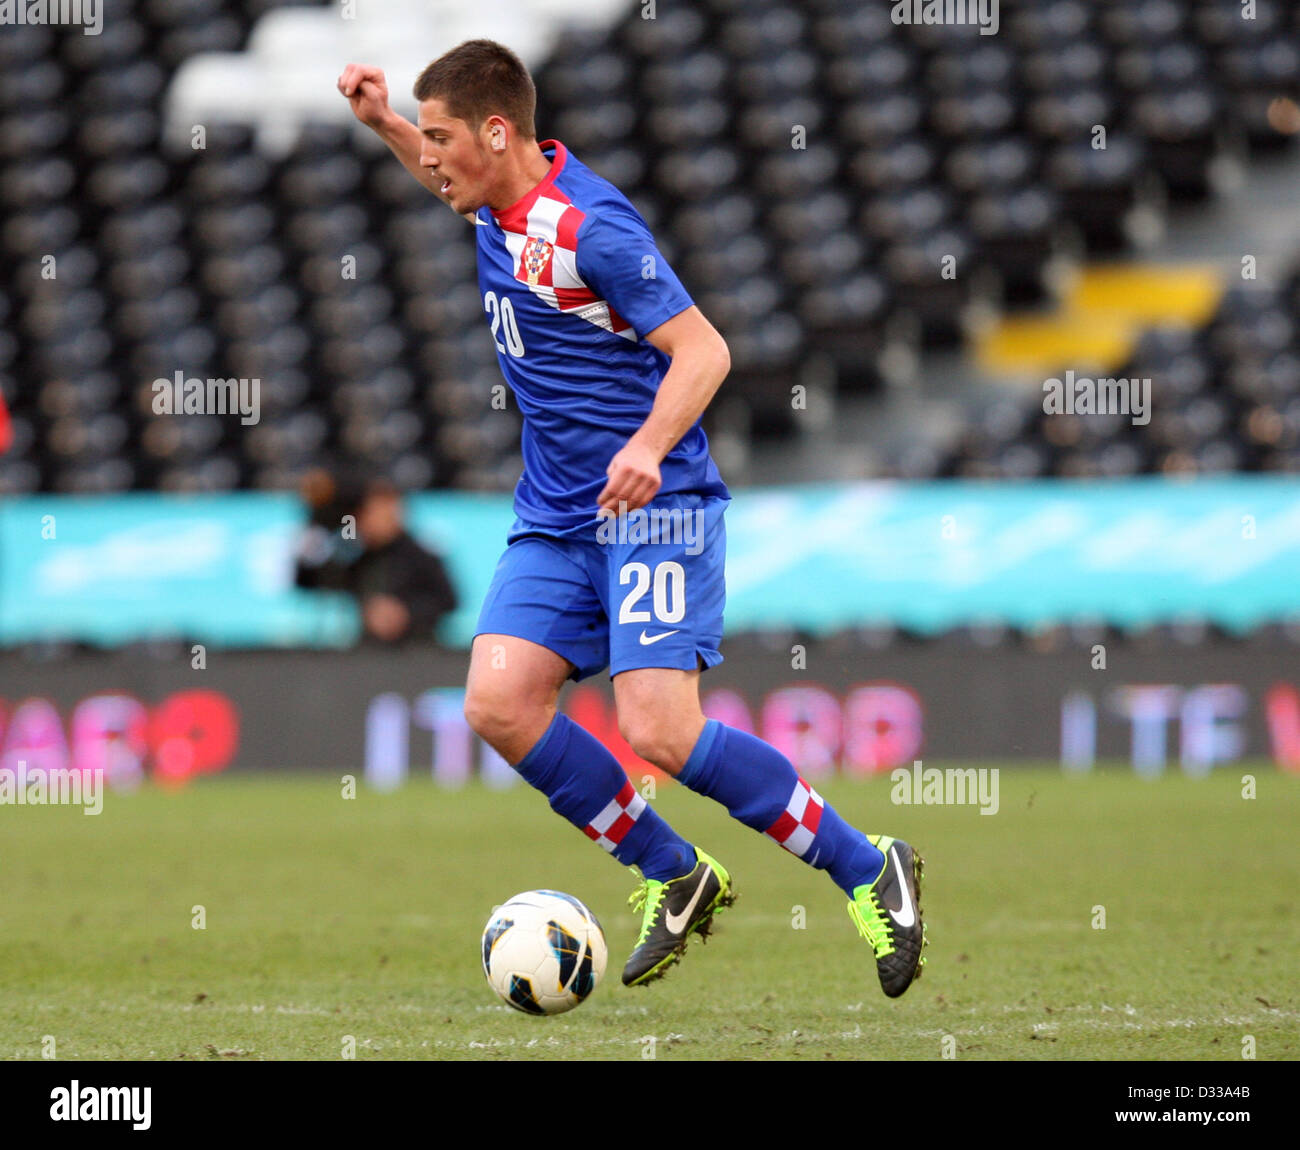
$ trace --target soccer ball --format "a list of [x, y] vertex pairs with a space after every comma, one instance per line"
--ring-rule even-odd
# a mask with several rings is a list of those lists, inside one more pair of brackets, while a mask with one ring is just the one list
[[482, 936], [482, 963], [487, 980], [504, 1002], [523, 1012], [533, 1014], [558, 1014], [572, 1009], [585, 1000], [597, 986], [606, 968], [607, 948], [602, 929], [593, 913], [575, 897], [549, 889], [523, 892], [497, 908], [487, 923]]

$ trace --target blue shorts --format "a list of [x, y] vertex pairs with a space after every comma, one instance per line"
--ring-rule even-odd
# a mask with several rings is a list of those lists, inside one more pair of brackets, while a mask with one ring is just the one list
[[582, 679], [609, 667], [611, 676], [629, 670], [654, 667], [694, 670], [719, 664], [725, 597], [725, 498], [673, 494], [655, 499], [648, 507], [562, 533], [516, 521], [481, 609], [475, 634], [502, 634], [526, 639], [554, 651], [575, 666], [571, 678]]

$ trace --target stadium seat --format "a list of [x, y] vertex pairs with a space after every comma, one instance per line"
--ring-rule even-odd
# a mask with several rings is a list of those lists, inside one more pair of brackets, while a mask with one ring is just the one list
[[[733, 397], [756, 435], [789, 431], [789, 380], [814, 352], [831, 365], [841, 392], [864, 393], [882, 385], [881, 353], [908, 330], [933, 347], [959, 339], [973, 306], [1048, 302], [1061, 261], [1138, 251], [1166, 226], [1169, 199], [1209, 196], [1234, 165], [1289, 140], [1269, 122], [1270, 102], [1300, 84], [1300, 13], [1293, 4], [1259, 0], [1255, 20], [1242, 20], [1237, 0], [1003, 1], [1001, 33], [893, 24], [888, 5], [846, 0], [702, 0], [662, 6], [651, 21], [633, 4], [386, 2], [343, 34], [336, 4], [255, 0], [153, 0], [124, 7], [97, 37], [61, 36], [45, 26], [12, 26], [0, 38], [0, 311], [0, 383], [14, 408], [15, 446], [0, 463], [0, 490], [110, 490], [113, 484], [199, 491], [291, 480], [311, 450], [344, 464], [353, 448], [417, 483], [510, 485], [517, 474], [517, 415], [487, 408], [497, 369], [476, 286], [472, 229], [441, 209], [353, 121], [332, 87], [342, 55], [356, 48], [387, 62], [394, 98], [410, 113], [409, 79], [444, 44], [411, 33], [424, 20], [450, 38], [486, 20], [511, 29], [539, 80], [538, 126], [630, 194], [689, 288], [733, 346]], [[1209, 323], [1142, 334], [1126, 367], [1159, 378], [1178, 401], [1167, 427], [1078, 437], [1034, 422], [951, 455], [916, 449], [900, 469], [1024, 476], [1243, 467], [1296, 468], [1299, 277], [1276, 289], [1229, 293]], [[146, 389], [181, 364], [191, 376], [263, 375], [268, 423], [264, 434], [152, 431]], [[49, 253], [61, 268], [53, 287], [21, 272]], [[84, 418], [84, 435], [59, 428], [59, 452], [46, 449], [51, 426]], [[963, 272], [945, 279], [946, 256]]]

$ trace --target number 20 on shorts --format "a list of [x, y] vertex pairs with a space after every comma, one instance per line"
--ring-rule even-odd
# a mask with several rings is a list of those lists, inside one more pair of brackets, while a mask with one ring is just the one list
[[[619, 585], [632, 584], [631, 590], [623, 597], [618, 616], [618, 623], [645, 623], [653, 621], [664, 623], [678, 623], [686, 614], [685, 572], [681, 563], [666, 560], [654, 566], [653, 574], [648, 564], [634, 561], [623, 564], [619, 574]], [[647, 591], [651, 591], [653, 611], [637, 608], [637, 604], [645, 597]]]

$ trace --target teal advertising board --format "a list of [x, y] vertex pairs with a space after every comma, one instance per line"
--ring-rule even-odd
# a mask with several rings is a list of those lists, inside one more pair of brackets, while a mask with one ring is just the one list
[[[894, 482], [740, 490], [728, 511], [728, 631], [791, 627], [816, 635], [856, 625], [888, 623], [926, 634], [981, 620], [1031, 627], [1057, 621], [1103, 620], [1125, 628], [1198, 617], [1241, 632], [1262, 622], [1300, 618], [1300, 481], [1276, 476], [1239, 476], [1221, 479], [1006, 483]], [[155, 637], [179, 637], [228, 646], [340, 646], [357, 636], [356, 610], [345, 598], [302, 593], [293, 587], [293, 553], [305, 514], [292, 496], [244, 493], [197, 497], [132, 494], [109, 498], [35, 496], [0, 504], [0, 643], [56, 638], [110, 644]], [[441, 639], [455, 646], [469, 643], [477, 610], [513, 519], [508, 496], [429, 492], [410, 498], [412, 532], [445, 557], [463, 604], [444, 624]]]

